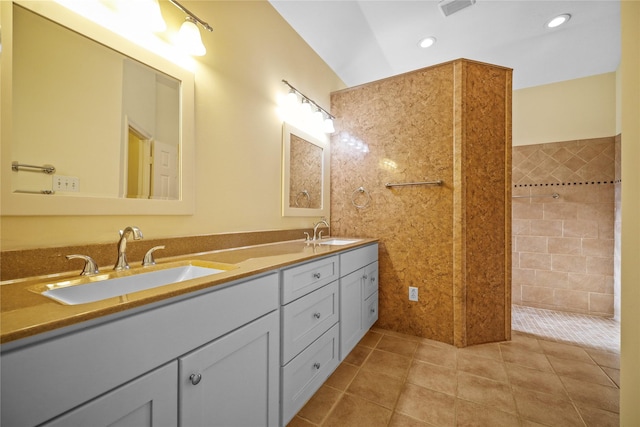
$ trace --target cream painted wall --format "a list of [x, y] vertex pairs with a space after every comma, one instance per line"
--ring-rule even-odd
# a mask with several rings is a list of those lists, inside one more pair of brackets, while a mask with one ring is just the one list
[[621, 1], [622, 31], [622, 59], [619, 71], [622, 89], [621, 114], [622, 140], [621, 144], [622, 176], [622, 249], [621, 344], [621, 402], [620, 426], [640, 426], [640, 347], [640, 270], [640, 182], [640, 169], [637, 164], [640, 157], [640, 74], [640, 1]]
[[[116, 242], [118, 230], [128, 225], [139, 225], [146, 238], [154, 238], [231, 232], [310, 227], [317, 218], [281, 217], [280, 187], [282, 123], [276, 112], [278, 95], [287, 91], [281, 80], [286, 79], [325, 108], [330, 108], [329, 92], [345, 88], [344, 84], [335, 74], [280, 16], [266, 0], [254, 1], [183, 1], [184, 5], [213, 26], [214, 33], [202, 32], [208, 54], [197, 61], [195, 74], [196, 190], [196, 213], [191, 216], [139, 216], [133, 215], [111, 216], [87, 216], [1, 217], [0, 246], [2, 250], [50, 247], [91, 243]], [[163, 14], [170, 28], [177, 30], [185, 16], [167, 2], [162, 2]]]
[[616, 72], [604, 74], [513, 91], [513, 145], [525, 145], [612, 136], [616, 134]]

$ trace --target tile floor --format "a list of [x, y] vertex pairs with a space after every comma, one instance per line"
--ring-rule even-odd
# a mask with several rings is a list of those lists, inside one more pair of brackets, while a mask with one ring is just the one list
[[373, 328], [290, 423], [289, 427], [319, 426], [362, 427], [391, 426], [489, 426], [493, 427], [574, 426], [619, 426], [619, 352], [552, 341], [514, 330], [511, 342], [484, 344], [460, 349], [435, 341]]

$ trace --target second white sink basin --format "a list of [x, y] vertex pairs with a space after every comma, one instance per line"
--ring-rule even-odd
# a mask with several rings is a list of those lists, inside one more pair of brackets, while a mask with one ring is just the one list
[[[63, 304], [70, 305], [89, 303], [120, 296], [135, 292], [147, 290], [167, 285], [216, 274], [223, 272], [235, 267], [227, 268], [216, 268], [202, 262], [197, 265], [193, 263], [166, 268], [160, 265], [155, 267], [154, 271], [136, 271], [132, 270], [126, 275], [118, 277], [111, 277], [107, 274], [85, 278], [89, 282], [75, 284], [70, 281], [46, 285], [49, 289], [40, 293]], [[216, 265], [214, 262], [209, 264]]]
[[333, 238], [329, 238], [331, 239], [321, 240], [318, 242], [319, 244], [330, 245], [343, 245], [352, 244], [357, 242], [362, 239], [349, 239]]

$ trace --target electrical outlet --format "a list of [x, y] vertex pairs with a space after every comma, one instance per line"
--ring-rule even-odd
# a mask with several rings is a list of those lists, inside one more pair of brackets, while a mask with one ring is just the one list
[[418, 288], [416, 287], [409, 287], [409, 300], [412, 301], [418, 301]]
[[60, 192], [79, 192], [79, 178], [75, 177], [58, 175], [53, 175], [53, 191]]

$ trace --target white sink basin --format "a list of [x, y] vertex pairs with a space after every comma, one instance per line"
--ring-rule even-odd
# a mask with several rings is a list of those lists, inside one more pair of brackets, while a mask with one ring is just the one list
[[172, 263], [173, 267], [160, 265], [153, 267], [152, 272], [145, 269], [131, 270], [120, 273], [110, 273], [68, 281], [47, 284], [44, 292], [33, 289], [32, 290], [66, 305], [73, 305], [89, 303], [120, 296], [135, 292], [147, 290], [167, 285], [216, 274], [235, 268], [234, 266], [202, 262], [190, 262], [175, 266], [176, 263]]
[[333, 238], [329, 238], [331, 239], [321, 240], [317, 243], [327, 245], [344, 245], [356, 243], [362, 239], [347, 239]]

